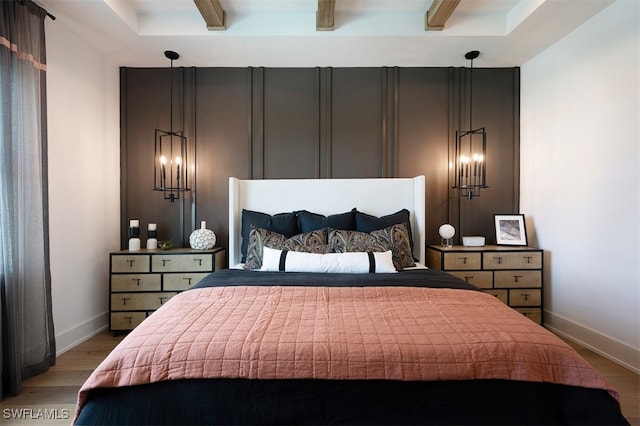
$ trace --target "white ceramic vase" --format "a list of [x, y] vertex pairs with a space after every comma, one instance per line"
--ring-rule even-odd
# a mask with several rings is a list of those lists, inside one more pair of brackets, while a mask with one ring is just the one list
[[213, 231], [206, 228], [206, 221], [201, 221], [201, 228], [196, 230], [192, 232], [189, 238], [189, 242], [192, 249], [202, 250], [206, 250], [210, 249], [214, 247], [216, 242], [216, 237]]

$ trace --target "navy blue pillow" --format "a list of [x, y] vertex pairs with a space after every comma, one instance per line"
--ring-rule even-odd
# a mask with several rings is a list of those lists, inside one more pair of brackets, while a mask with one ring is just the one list
[[296, 212], [301, 233], [305, 233], [326, 228], [331, 228], [343, 230], [356, 230], [355, 216], [356, 210], [355, 208], [348, 212], [326, 216], [304, 210]]
[[405, 223], [407, 227], [412, 254], [414, 250], [414, 246], [410, 221], [410, 213], [407, 209], [404, 209], [392, 214], [380, 217], [373, 216], [359, 211], [355, 211], [355, 216], [356, 230], [360, 232], [364, 232], [368, 233], [374, 231], [387, 228], [393, 225]]
[[284, 235], [288, 238], [300, 234], [297, 218], [295, 212], [287, 213], [279, 213], [274, 215], [243, 209], [242, 212], [242, 226], [241, 230], [242, 240], [241, 248], [242, 258], [241, 262], [245, 262], [251, 228], [251, 226], [268, 230]]

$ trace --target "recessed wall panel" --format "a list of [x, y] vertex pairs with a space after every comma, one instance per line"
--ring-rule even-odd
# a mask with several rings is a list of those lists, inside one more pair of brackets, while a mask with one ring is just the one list
[[250, 126], [251, 112], [251, 74], [248, 68], [198, 68], [196, 74], [196, 137], [197, 169], [195, 215], [196, 227], [202, 219], [207, 221], [207, 227], [215, 231], [218, 242], [225, 245], [228, 238], [228, 177], [232, 176], [244, 179], [250, 178], [251, 158], [251, 130]]
[[318, 159], [318, 102], [316, 86], [317, 73], [315, 69], [265, 69], [264, 76], [264, 107], [263, 111], [264, 123], [264, 178], [316, 178]]
[[425, 196], [426, 210], [426, 234], [428, 240], [435, 241], [439, 239], [437, 229], [441, 224], [449, 222], [450, 211], [448, 203], [449, 123], [449, 111], [448, 68], [400, 68], [398, 82], [397, 121], [398, 131], [397, 151], [398, 161], [398, 177], [408, 177], [424, 174], [428, 189]]
[[333, 178], [343, 178], [382, 177], [384, 156], [386, 140], [384, 134], [383, 122], [384, 118], [384, 103], [383, 93], [385, 89], [384, 70], [380, 68], [345, 68], [341, 69], [332, 69], [331, 110], [331, 146], [330, 150]]

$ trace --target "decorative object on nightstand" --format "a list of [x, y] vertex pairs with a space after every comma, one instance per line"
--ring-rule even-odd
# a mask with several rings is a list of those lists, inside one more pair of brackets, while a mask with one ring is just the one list
[[201, 250], [205, 250], [210, 249], [214, 247], [216, 242], [216, 237], [214, 232], [206, 228], [206, 221], [201, 221], [201, 228], [196, 230], [192, 232], [189, 238], [189, 242], [192, 249]]
[[463, 239], [463, 245], [466, 247], [481, 247], [485, 245], [485, 237], [479, 236], [464, 236]]
[[161, 250], [168, 250], [173, 248], [173, 240], [169, 239], [170, 240], [163, 240], [158, 242], [158, 245]]
[[494, 296], [506, 304], [535, 322], [542, 325], [543, 291], [543, 250], [529, 247], [513, 247], [489, 245], [484, 247], [466, 247], [458, 245], [445, 249], [437, 245], [427, 247], [427, 267], [442, 270], [467, 282]]
[[151, 223], [149, 224], [148, 225], [148, 237], [146, 245], [146, 248], [151, 250], [156, 249], [158, 248], [157, 233], [156, 224], [152, 223]]
[[496, 214], [494, 217], [495, 223], [496, 241], [498, 245], [510, 245], [527, 246], [527, 241], [526, 230], [524, 216], [523, 214]]
[[129, 237], [130, 237], [128, 246], [130, 251], [137, 251], [141, 248], [139, 228], [139, 220], [130, 220], [129, 229]]
[[166, 251], [145, 251], [131, 252], [126, 250], [110, 253], [110, 330], [115, 332], [131, 330], [149, 315], [177, 293], [191, 288], [210, 273], [225, 268], [225, 249], [219, 247], [205, 251], [196, 251], [188, 249], [174, 249]]
[[448, 224], [444, 224], [439, 227], [439, 234], [441, 238], [441, 243], [442, 247], [449, 248], [447, 247], [452, 247], [453, 243], [453, 238], [455, 235], [455, 229], [452, 225]]

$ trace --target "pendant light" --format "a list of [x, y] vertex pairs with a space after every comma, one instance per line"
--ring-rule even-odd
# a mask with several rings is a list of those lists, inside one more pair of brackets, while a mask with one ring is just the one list
[[159, 129], [155, 129], [154, 172], [154, 190], [162, 192], [165, 199], [173, 203], [176, 200], [180, 199], [181, 193], [190, 190], [189, 186], [187, 166], [189, 157], [187, 139], [184, 135], [182, 130], [178, 131], [174, 131], [173, 126], [173, 61], [179, 59], [179, 54], [173, 51], [168, 50], [163, 53], [171, 62], [170, 101], [170, 122], [169, 131]]
[[455, 185], [452, 187], [460, 190], [461, 195], [470, 200], [480, 195], [480, 188], [489, 188], [486, 184], [486, 134], [484, 126], [474, 130], [472, 113], [473, 105], [473, 60], [479, 56], [480, 52], [475, 50], [466, 53], [465, 58], [471, 61], [469, 91], [469, 129], [456, 131], [455, 157]]

